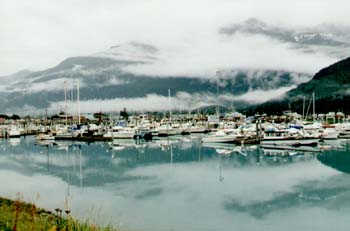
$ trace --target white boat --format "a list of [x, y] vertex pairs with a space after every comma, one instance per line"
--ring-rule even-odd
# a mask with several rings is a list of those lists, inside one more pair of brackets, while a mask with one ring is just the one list
[[112, 132], [112, 138], [115, 139], [133, 139], [136, 133], [136, 130], [134, 128], [124, 127], [122, 128], [118, 128], [116, 131], [115, 128]]
[[305, 139], [319, 139], [321, 134], [320, 133], [318, 129], [312, 130], [308, 129], [310, 130], [305, 130], [305, 128], [302, 132], [302, 138]]
[[17, 138], [21, 136], [20, 128], [19, 130], [18, 127], [14, 125], [12, 125], [7, 131], [7, 137], [10, 138]]
[[207, 143], [234, 143], [235, 140], [237, 136], [236, 134], [226, 134], [225, 132], [221, 131], [217, 131], [217, 132], [210, 134], [207, 136], [202, 138], [202, 142]]
[[319, 139], [321, 134], [320, 132], [322, 129], [322, 124], [318, 122], [314, 122], [312, 123], [308, 123], [303, 125], [302, 133], [303, 139]]
[[209, 130], [205, 127], [200, 125], [193, 125], [195, 126], [191, 126], [190, 131], [192, 133], [208, 133]]
[[[158, 131], [158, 136], [161, 137], [174, 136], [172, 135], [180, 134], [180, 132], [181, 132], [179, 128], [181, 126], [178, 124], [172, 124], [172, 119], [171, 100], [171, 96], [170, 89], [168, 89], [169, 107], [169, 117], [168, 121], [162, 124], [155, 129]], [[176, 126], [173, 126], [174, 125]]]
[[37, 141], [38, 140], [53, 140], [56, 138], [52, 135], [50, 134], [46, 134], [40, 133], [42, 134], [39, 134], [35, 137]]
[[177, 133], [177, 129], [173, 128], [171, 124], [166, 124], [162, 125], [156, 128], [156, 129], [158, 132], [158, 136], [163, 137], [176, 135]]
[[57, 133], [55, 137], [55, 139], [59, 139], [57, 140], [64, 139], [73, 139], [71, 138], [75, 137], [73, 133], [69, 132], [59, 132], [61, 133]]
[[263, 141], [279, 141], [292, 140], [301, 139], [303, 138], [299, 131], [295, 129], [282, 129], [284, 130], [277, 129], [273, 127], [269, 127], [271, 128], [267, 128], [263, 134]]
[[120, 139], [133, 139], [135, 136], [137, 132], [137, 129], [132, 127], [129, 127], [125, 121], [118, 121], [108, 132], [103, 135], [103, 137], [107, 138]]
[[66, 130], [62, 129], [63, 130], [58, 130], [58, 131], [55, 136], [55, 139], [60, 140], [67, 140], [79, 137], [80, 135], [81, 137], [84, 132], [84, 131], [81, 127], [76, 125], [72, 125], [72, 126], [66, 128]]
[[320, 138], [326, 140], [337, 139], [339, 135], [339, 132], [333, 128], [327, 128], [323, 130], [320, 136]]

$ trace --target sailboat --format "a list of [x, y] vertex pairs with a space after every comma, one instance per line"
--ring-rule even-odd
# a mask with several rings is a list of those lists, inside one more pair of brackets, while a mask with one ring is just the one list
[[158, 136], [162, 137], [173, 136], [171, 135], [176, 135], [177, 131], [172, 125], [171, 114], [171, 94], [170, 89], [168, 89], [169, 107], [169, 120], [162, 124], [158, 127], [157, 126]]
[[[67, 140], [75, 138], [79, 136], [82, 136], [83, 132], [83, 128], [82, 130], [81, 125], [80, 104], [80, 89], [79, 80], [76, 80], [77, 94], [77, 107], [78, 119], [78, 123], [69, 127], [68, 127], [66, 123], [66, 129], [62, 131], [62, 130], [58, 133], [56, 134], [55, 139], [60, 140]], [[66, 100], [66, 88], [65, 90], [65, 102]], [[73, 97], [72, 95], [72, 99], [73, 101]], [[67, 124], [67, 120], [66, 118], [66, 122]], [[67, 118], [67, 113], [66, 116]]]

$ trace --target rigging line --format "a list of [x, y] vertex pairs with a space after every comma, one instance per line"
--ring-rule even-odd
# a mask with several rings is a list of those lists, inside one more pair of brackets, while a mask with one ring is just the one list
[[311, 97], [307, 110], [305, 117], [306, 118], [307, 118], [309, 110], [311, 106], [312, 101], [312, 97]]

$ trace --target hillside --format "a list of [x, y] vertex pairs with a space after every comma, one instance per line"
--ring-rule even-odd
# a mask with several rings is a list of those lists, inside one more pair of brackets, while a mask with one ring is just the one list
[[[167, 110], [169, 105], [167, 101], [168, 89], [171, 89], [171, 94], [174, 100], [174, 107], [184, 110], [188, 110], [203, 106], [217, 104], [217, 88], [219, 84], [220, 102], [223, 106], [234, 106], [239, 107], [252, 103], [248, 95], [252, 92], [272, 92], [277, 91], [282, 93], [311, 78], [308, 74], [274, 70], [244, 70], [232, 69], [222, 70], [219, 78], [215, 76], [204, 77], [200, 76], [155, 76], [134, 74], [127, 71], [127, 67], [151, 61], [156, 58], [151, 55], [157, 52], [157, 48], [143, 44], [133, 43], [124, 45], [112, 46], [110, 50], [89, 56], [73, 57], [64, 60], [56, 66], [45, 70], [34, 72], [25, 71], [1, 78], [2, 82], [0, 89], [0, 113], [9, 113], [32, 114], [39, 111], [43, 112], [47, 106], [50, 113], [57, 113], [64, 109], [64, 85], [68, 89], [67, 100], [72, 101], [76, 100], [76, 80], [80, 81], [80, 98], [83, 112], [108, 111], [119, 111], [125, 107], [131, 110]], [[268, 99], [259, 99], [261, 102]]]
[[286, 109], [290, 109], [302, 113], [303, 97], [306, 96], [306, 108], [308, 104], [313, 92], [315, 93], [316, 109], [316, 113], [326, 113], [332, 111], [336, 112], [341, 111], [346, 113], [350, 113], [350, 62], [350, 58], [347, 58], [325, 68], [316, 73], [310, 81], [301, 84], [296, 88], [287, 92], [285, 96], [279, 100], [270, 101], [253, 108], [249, 108], [246, 110], [264, 112], [268, 113], [276, 111], [281, 112]]

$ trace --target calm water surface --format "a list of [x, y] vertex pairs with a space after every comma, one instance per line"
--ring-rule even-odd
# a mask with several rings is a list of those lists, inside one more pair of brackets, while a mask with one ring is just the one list
[[227, 145], [205, 146], [200, 143], [198, 137], [177, 137], [136, 144], [132, 141], [120, 141], [120, 145], [111, 149], [108, 143], [95, 143], [91, 144], [64, 142], [57, 142], [49, 144], [37, 144], [32, 136], [20, 139], [0, 140], [0, 196], [15, 198], [19, 192], [26, 201], [36, 202], [39, 206], [49, 209], [69, 207], [75, 216], [81, 218], [89, 218], [101, 224], [111, 223], [126, 230], [277, 230], [348, 230], [350, 221], [350, 141], [333, 141], [334, 149], [320, 153], [300, 153], [291, 157], [273, 157], [265, 155], [266, 151], [253, 146], [244, 148]]

